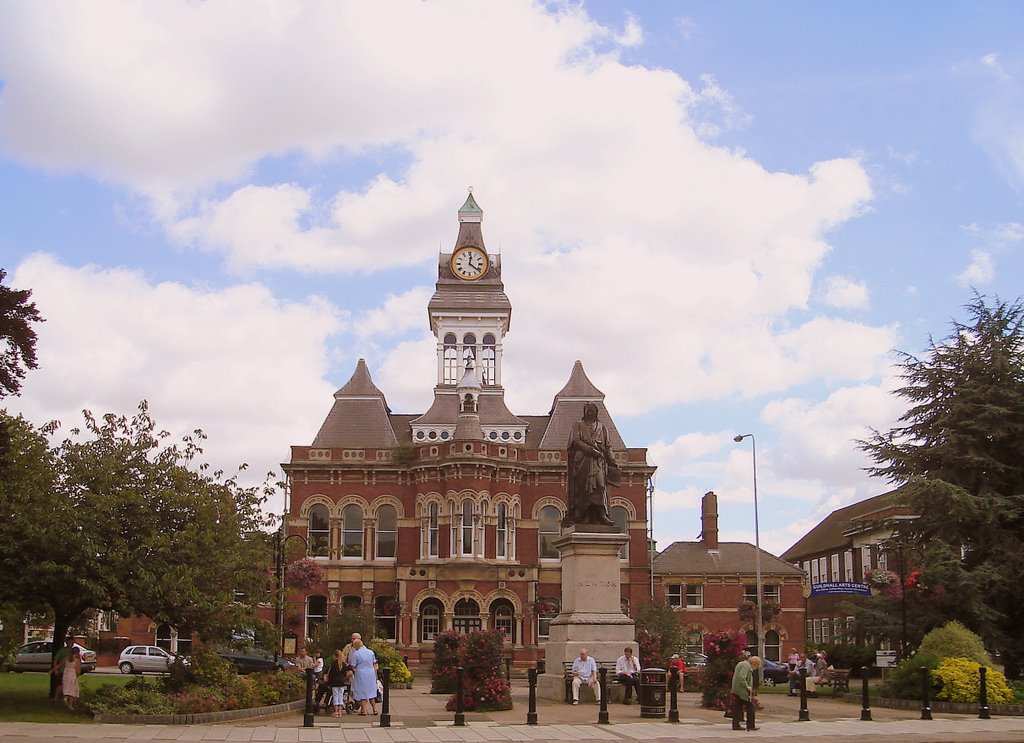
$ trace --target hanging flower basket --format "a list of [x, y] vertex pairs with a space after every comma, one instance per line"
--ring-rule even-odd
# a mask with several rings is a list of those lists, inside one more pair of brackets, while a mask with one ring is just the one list
[[535, 614], [539, 615], [554, 614], [559, 611], [559, 605], [557, 600], [549, 597], [541, 597], [536, 600], [533, 606]]
[[381, 608], [384, 616], [394, 616], [398, 615], [401, 609], [401, 603], [395, 599], [389, 599], [384, 602]]
[[324, 569], [314, 560], [307, 558], [301, 558], [287, 566], [285, 576], [285, 583], [288, 588], [299, 590], [307, 590], [323, 582], [325, 577]]

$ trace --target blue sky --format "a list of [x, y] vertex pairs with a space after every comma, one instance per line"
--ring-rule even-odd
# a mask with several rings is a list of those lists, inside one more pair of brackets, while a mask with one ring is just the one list
[[424, 308], [436, 275], [437, 252], [455, 240], [457, 211], [470, 184], [483, 210], [487, 248], [500, 252], [513, 318], [504, 356], [506, 397], [518, 414], [543, 414], [579, 358], [631, 446], [647, 446], [658, 469], [654, 524], [660, 546], [699, 534], [699, 496], [719, 492], [723, 539], [753, 541], [750, 450], [731, 441], [737, 432], [757, 435], [761, 544], [779, 554], [832, 509], [885, 490], [866, 476], [854, 440], [898, 417], [892, 350], [921, 351], [930, 334], [940, 338], [973, 292], [1012, 298], [1021, 294], [1024, 184], [1024, 6], [1010, 2], [875, 3], [871, 2], [298, 3], [82, 2], [0, 4], [0, 260], [13, 286], [30, 288], [47, 324], [40, 327], [40, 368], [8, 406], [36, 420], [75, 421], [80, 409], [129, 411], [144, 397], [161, 424], [176, 432], [205, 428], [210, 460], [227, 469], [244, 460], [258, 474], [287, 459], [290, 445], [308, 443], [361, 356], [396, 413], [425, 410], [434, 380], [434, 351]]

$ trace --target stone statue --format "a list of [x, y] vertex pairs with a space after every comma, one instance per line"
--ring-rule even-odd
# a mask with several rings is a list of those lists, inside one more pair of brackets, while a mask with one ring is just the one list
[[562, 523], [567, 526], [572, 524], [614, 526], [609, 510], [608, 481], [615, 483], [620, 479], [621, 472], [613, 460], [607, 428], [598, 420], [598, 406], [592, 402], [587, 402], [584, 406], [582, 419], [574, 423], [571, 429], [567, 446], [568, 456], [568, 513]]

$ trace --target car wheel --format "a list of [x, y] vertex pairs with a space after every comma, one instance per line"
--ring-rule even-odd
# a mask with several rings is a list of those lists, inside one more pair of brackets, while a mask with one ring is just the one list
[[133, 673], [134, 669], [131, 663], [126, 661], [119, 664], [119, 668], [122, 674], [129, 674]]

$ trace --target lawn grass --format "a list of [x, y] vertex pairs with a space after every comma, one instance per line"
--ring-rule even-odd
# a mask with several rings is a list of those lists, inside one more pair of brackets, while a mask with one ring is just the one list
[[[92, 717], [79, 711], [72, 712], [60, 705], [53, 704], [48, 697], [49, 689], [49, 674], [38, 672], [14, 673], [0, 673], [0, 699], [4, 699], [4, 704], [0, 705], [0, 722], [81, 723], [92, 723]], [[80, 676], [79, 683], [82, 690], [92, 690], [104, 684], [123, 685], [135, 676], [90, 673]]]

